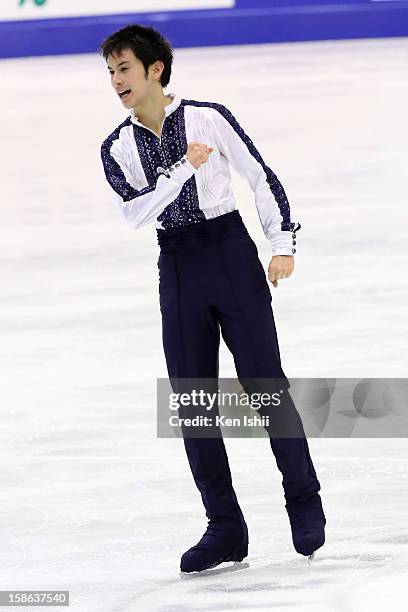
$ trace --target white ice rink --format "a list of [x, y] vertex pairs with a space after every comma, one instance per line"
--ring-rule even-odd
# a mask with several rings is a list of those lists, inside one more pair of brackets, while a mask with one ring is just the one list
[[[226, 439], [235, 487], [250, 530], [249, 568], [180, 580], [179, 556], [202, 536], [206, 523], [203, 507], [189, 470], [181, 441], [156, 438], [156, 378], [166, 375], [158, 300], [157, 242], [153, 226], [132, 232], [114, 206], [98, 155], [101, 141], [127, 116], [111, 90], [103, 60], [93, 55], [1, 61], [1, 221], [0, 262], [1, 268], [0, 589], [69, 590], [74, 612], [213, 612], [270, 610], [286, 612], [405, 612], [408, 569], [408, 439], [310, 439], [310, 448], [321, 484], [327, 520], [327, 542], [311, 565], [293, 550], [278, 470], [266, 439]], [[408, 38], [178, 50], [170, 88], [181, 97], [221, 102], [230, 108], [284, 185], [296, 219], [301, 221], [295, 275], [271, 290], [285, 372], [290, 377], [405, 377], [407, 369], [407, 332]], [[233, 175], [239, 209], [267, 267], [270, 248], [258, 221], [252, 193], [245, 180]], [[235, 376], [232, 357], [222, 344], [220, 376]]]

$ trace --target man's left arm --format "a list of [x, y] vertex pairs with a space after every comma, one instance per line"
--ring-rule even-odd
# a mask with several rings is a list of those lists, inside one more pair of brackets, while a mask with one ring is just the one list
[[226, 156], [234, 169], [242, 176], [246, 178], [255, 194], [255, 203], [262, 228], [272, 247], [272, 258], [268, 267], [268, 277], [276, 288], [278, 280], [289, 277], [292, 273], [294, 268], [294, 255], [296, 251], [296, 231], [300, 228], [300, 224], [292, 221], [289, 203], [283, 187], [274, 172], [267, 166], [250, 138], [244, 131], [230, 111], [220, 103], [214, 106], [213, 120], [216, 132], [217, 144], [222, 154]]

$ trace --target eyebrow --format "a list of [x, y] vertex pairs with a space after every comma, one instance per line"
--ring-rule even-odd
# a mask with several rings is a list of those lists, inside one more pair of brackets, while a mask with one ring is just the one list
[[[125, 60], [121, 62], [120, 62], [117, 67], [118, 67], [118, 68], [127, 63], [129, 63], [129, 60]], [[113, 70], [109, 65], [108, 66], [108, 70]]]

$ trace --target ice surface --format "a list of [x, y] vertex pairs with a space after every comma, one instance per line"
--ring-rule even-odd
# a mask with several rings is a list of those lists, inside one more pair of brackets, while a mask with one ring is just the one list
[[[182, 581], [178, 575], [180, 554], [199, 539], [206, 524], [201, 502], [193, 483], [180, 441], [156, 439], [155, 380], [167, 374], [162, 353], [157, 268], [158, 249], [153, 226], [132, 232], [112, 203], [99, 158], [99, 144], [126, 115], [110, 89], [104, 62], [96, 55], [1, 61], [2, 131], [1, 315], [0, 542], [0, 589], [69, 589], [74, 612], [172, 612], [254, 610], [345, 612], [404, 611], [408, 561], [408, 445], [405, 439], [358, 440], [310, 439], [310, 448], [320, 478], [327, 519], [327, 542], [311, 565], [293, 550], [278, 471], [266, 439], [226, 439], [234, 482], [250, 531], [249, 568]], [[407, 249], [407, 97], [408, 39], [327, 42], [178, 50], [171, 90], [183, 97], [221, 102], [231, 109], [284, 185], [297, 220], [301, 221], [295, 275], [271, 291], [284, 365], [287, 376], [372, 377], [406, 375]], [[233, 175], [240, 211], [258, 246], [262, 262], [267, 266], [270, 252], [256, 215], [252, 193], [243, 178]], [[222, 344], [220, 376], [234, 376], [233, 358]]]

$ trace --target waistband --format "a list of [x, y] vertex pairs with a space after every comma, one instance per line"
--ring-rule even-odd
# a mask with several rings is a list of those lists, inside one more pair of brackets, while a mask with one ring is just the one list
[[249, 235], [241, 216], [237, 208], [236, 210], [226, 213], [214, 218], [204, 220], [194, 225], [180, 228], [157, 229], [157, 238], [162, 253], [171, 253], [178, 252], [182, 250], [196, 247], [201, 244], [228, 236], [245, 235]]

